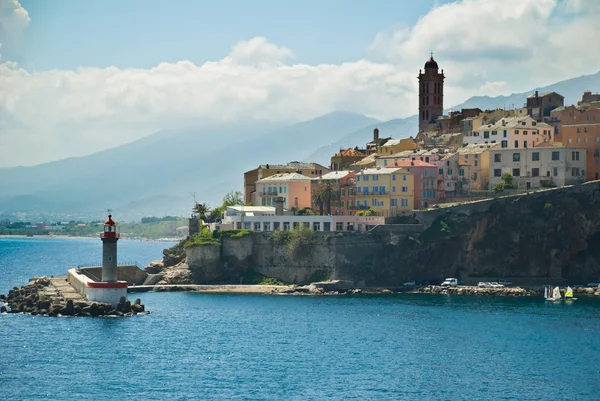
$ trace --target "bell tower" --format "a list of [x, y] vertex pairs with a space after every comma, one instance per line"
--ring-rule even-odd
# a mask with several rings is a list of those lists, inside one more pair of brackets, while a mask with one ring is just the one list
[[443, 114], [443, 94], [444, 76], [443, 71], [439, 72], [437, 63], [431, 54], [430, 60], [425, 63], [425, 69], [424, 74], [420, 69], [418, 78], [419, 84], [419, 132], [428, 131], [428, 124]]

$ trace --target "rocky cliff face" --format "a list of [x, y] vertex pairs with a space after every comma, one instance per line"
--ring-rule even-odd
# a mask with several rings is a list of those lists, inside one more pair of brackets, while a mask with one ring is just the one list
[[600, 278], [600, 183], [591, 183], [583, 186], [542, 192], [524, 196], [503, 198], [491, 201], [488, 210], [467, 215], [449, 209], [447, 213], [442, 213], [424, 233], [401, 240], [396, 245], [388, 244], [383, 261], [389, 281], [410, 279], [439, 279], [449, 275], [463, 278], [483, 276], [494, 277], [520, 277], [566, 279], [572, 282], [585, 282]]

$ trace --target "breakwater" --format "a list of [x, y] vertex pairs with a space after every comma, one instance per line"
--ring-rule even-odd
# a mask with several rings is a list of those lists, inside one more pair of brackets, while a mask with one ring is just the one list
[[[118, 304], [114, 307], [110, 304], [90, 302], [77, 295], [73, 296], [63, 294], [58, 287], [53, 284], [53, 278], [42, 277], [32, 279], [28, 284], [21, 287], [15, 287], [9, 291], [8, 295], [0, 294], [0, 301], [5, 302], [8, 306], [1, 306], [1, 313], [24, 313], [32, 315], [53, 316], [68, 316], [87, 317], [110, 316], [130, 316], [141, 313], [145, 313], [145, 308], [140, 299], [136, 299], [133, 304], [123, 296]], [[57, 280], [64, 280], [63, 277]]]

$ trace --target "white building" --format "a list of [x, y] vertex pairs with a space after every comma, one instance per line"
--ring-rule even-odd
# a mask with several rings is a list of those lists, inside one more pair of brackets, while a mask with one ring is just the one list
[[490, 187], [502, 181], [502, 175], [508, 173], [512, 175], [514, 183], [521, 189], [538, 188], [542, 186], [563, 186], [585, 182], [586, 149], [582, 147], [574, 147], [554, 146], [550, 144], [545, 144], [534, 148], [520, 149], [493, 148], [489, 151], [490, 162], [489, 177]]
[[529, 115], [524, 117], [508, 117], [500, 119], [496, 123], [483, 125], [472, 132], [472, 136], [465, 136], [463, 139], [464, 144], [501, 144], [501, 147], [510, 149], [535, 147], [545, 142], [552, 142], [554, 137], [553, 127], [543, 122], [538, 122]]
[[216, 224], [214, 228], [219, 229], [243, 229], [255, 231], [270, 231], [281, 230], [286, 231], [298, 228], [302, 225], [316, 231], [367, 231], [377, 225], [381, 225], [385, 224], [385, 218], [382, 216], [344, 216], [294, 215], [287, 210], [283, 212], [283, 215], [276, 215], [275, 207], [237, 206], [229, 206], [224, 213], [222, 223]]

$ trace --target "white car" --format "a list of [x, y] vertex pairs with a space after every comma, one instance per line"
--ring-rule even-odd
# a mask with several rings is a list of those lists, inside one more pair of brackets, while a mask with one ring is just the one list
[[507, 280], [501, 279], [500, 280], [499, 278], [498, 283], [503, 285], [504, 286], [511, 286], [513, 283]]
[[503, 288], [504, 286], [505, 285], [495, 282], [491, 282], [493, 283], [489, 283], [491, 288]]
[[587, 287], [596, 287], [600, 286], [600, 281], [593, 281], [595, 282], [591, 282], [587, 284]]
[[454, 278], [446, 278], [441, 284], [441, 286], [445, 286], [456, 287], [458, 284], [458, 279]]
[[481, 288], [490, 288], [491, 286], [489, 282], [479, 282], [477, 286]]

